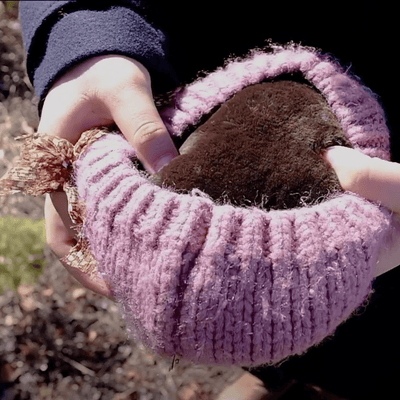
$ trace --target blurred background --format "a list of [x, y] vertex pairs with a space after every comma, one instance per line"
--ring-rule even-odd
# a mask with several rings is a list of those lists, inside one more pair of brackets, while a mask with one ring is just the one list
[[[168, 400], [213, 400], [227, 386], [244, 373], [238, 368], [233, 368], [198, 366], [178, 360], [168, 360], [155, 356], [128, 339], [123, 322], [114, 303], [80, 286], [66, 271], [45, 243], [44, 216], [44, 196], [36, 197], [15, 194], [0, 198], [0, 400], [54, 400], [63, 399], [142, 400], [163, 399]], [[36, 131], [38, 124], [37, 106], [38, 100], [26, 75], [21, 26], [18, 17], [19, 1], [1, 1], [0, 9], [0, 178], [14, 164], [20, 154], [21, 142], [14, 139], [19, 136]]]

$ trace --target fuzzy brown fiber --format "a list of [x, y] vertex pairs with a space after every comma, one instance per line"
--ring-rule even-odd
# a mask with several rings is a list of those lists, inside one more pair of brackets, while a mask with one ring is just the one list
[[252, 85], [239, 92], [221, 106], [204, 124], [197, 128], [180, 148], [180, 155], [158, 173], [152, 176], [152, 180], [160, 186], [169, 187], [180, 193], [188, 193], [192, 188], [197, 188], [206, 193], [219, 204], [230, 203], [237, 206], [257, 206], [265, 210], [293, 208], [320, 202], [330, 193], [342, 190], [335, 173], [321, 157], [323, 150], [334, 145], [353, 147], [346, 137], [337, 119], [324, 98], [316, 89], [307, 84], [288, 80], [282, 80]]

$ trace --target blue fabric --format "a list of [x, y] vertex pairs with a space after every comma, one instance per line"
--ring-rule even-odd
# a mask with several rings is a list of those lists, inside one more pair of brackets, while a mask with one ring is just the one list
[[165, 46], [166, 42], [164, 34], [148, 22], [132, 8], [120, 5], [100, 6], [92, 6], [88, 9], [79, 9], [78, 3], [82, 6], [82, 2], [54, 1], [46, 1], [32, 2], [21, 2], [21, 20], [25, 47], [27, 51], [27, 68], [29, 77], [34, 83], [36, 94], [43, 100], [53, 82], [68, 69], [77, 63], [94, 56], [109, 54], [121, 54], [135, 59], [143, 64], [149, 70], [154, 86], [169, 87], [177, 82], [174, 73], [166, 59]]

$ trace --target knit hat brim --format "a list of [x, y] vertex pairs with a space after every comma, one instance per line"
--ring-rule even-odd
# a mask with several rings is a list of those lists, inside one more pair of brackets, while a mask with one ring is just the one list
[[[137, 155], [122, 136], [112, 134], [99, 139], [77, 163], [76, 181], [79, 193], [88, 206], [85, 231], [99, 265], [99, 272], [111, 282], [132, 336], [162, 355], [179, 355], [194, 362], [245, 365], [276, 362], [289, 355], [303, 352], [333, 332], [366, 298], [370, 291], [378, 252], [390, 227], [390, 212], [356, 195], [347, 192], [315, 206], [299, 209], [264, 212], [256, 208], [248, 209], [216, 204], [204, 193], [195, 189], [187, 196], [153, 185], [144, 174], [133, 168], [131, 160]], [[179, 135], [216, 106], [247, 86], [281, 74], [300, 71], [325, 97], [354, 148], [370, 156], [390, 159], [389, 136], [382, 109], [372, 94], [357, 81], [344, 72], [338, 64], [316, 52], [299, 46], [277, 48], [271, 53], [255, 53], [247, 59], [233, 62], [189, 86], [177, 96], [176, 105], [160, 112], [171, 135]]]
[[[30, 137], [22, 157], [27, 168], [16, 168], [0, 181], [0, 188], [5, 192], [22, 191], [35, 195], [53, 191], [62, 185], [68, 196], [71, 217], [81, 229], [79, 241], [65, 261], [82, 269], [97, 267], [99, 274], [109, 281], [131, 336], [163, 356], [179, 356], [198, 363], [250, 366], [277, 362], [290, 355], [302, 353], [328, 336], [364, 302], [370, 292], [379, 250], [383, 247], [391, 225], [391, 214], [387, 209], [349, 192], [333, 196], [323, 203], [309, 207], [265, 212], [256, 207], [246, 208], [215, 204], [205, 193], [195, 188], [187, 195], [153, 185], [148, 176], [132, 164], [138, 155], [121, 134], [98, 129], [84, 133], [75, 146], [64, 140], [40, 134]], [[276, 47], [271, 53], [256, 52], [246, 59], [229, 62], [226, 66], [188, 86], [184, 91], [177, 93], [175, 105], [160, 112], [171, 135], [179, 136], [188, 126], [196, 124], [202, 116], [247, 86], [291, 72], [299, 72], [323, 94], [354, 148], [370, 156], [390, 160], [389, 135], [382, 109], [371, 92], [343, 70], [338, 63], [312, 49], [296, 46]]]

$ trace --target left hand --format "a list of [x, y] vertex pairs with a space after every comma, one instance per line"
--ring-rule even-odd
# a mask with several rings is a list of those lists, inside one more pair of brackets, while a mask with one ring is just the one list
[[356, 193], [372, 201], [380, 201], [385, 206], [394, 212], [391, 234], [387, 240], [387, 247], [382, 249], [379, 255], [375, 275], [376, 277], [400, 265], [400, 164], [383, 160], [379, 158], [372, 158], [354, 149], [338, 146], [333, 146], [326, 151], [323, 156], [337, 174], [340, 183], [343, 189], [349, 191]]
[[[121, 132], [136, 151], [138, 158], [149, 172], [154, 173], [179, 154], [155, 106], [152, 93], [150, 74], [142, 64], [128, 57], [112, 54], [89, 58], [72, 67], [56, 80], [46, 96], [38, 129], [39, 132], [51, 134], [76, 144], [82, 133], [92, 128], [116, 123]], [[69, 216], [67, 198], [65, 192], [57, 192], [46, 195], [45, 216], [47, 244], [59, 258], [63, 258], [76, 243], [76, 232], [73, 231], [72, 222]], [[98, 293], [111, 298], [110, 292], [103, 281], [91, 281], [87, 274], [62, 262], [65, 268], [84, 286]], [[164, 159], [169, 155], [169, 160]]]

